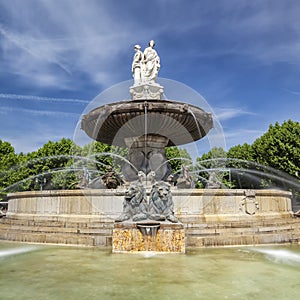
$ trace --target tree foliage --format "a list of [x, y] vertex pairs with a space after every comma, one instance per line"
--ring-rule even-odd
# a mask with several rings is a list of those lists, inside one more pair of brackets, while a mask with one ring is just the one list
[[288, 173], [293, 176], [300, 173], [300, 123], [289, 120], [282, 123], [282, 126], [277, 122], [273, 125], [269, 125], [269, 130], [254, 142], [252, 146], [253, 151], [255, 159], [258, 163], [263, 164]]
[[185, 148], [181, 148], [174, 146], [172, 147], [168, 147], [165, 149], [167, 160], [168, 160], [171, 167], [173, 173], [175, 173], [181, 169], [182, 165], [188, 165], [192, 163], [192, 161], [190, 156], [188, 152]]
[[[93, 177], [98, 176], [106, 172], [110, 165], [116, 170], [121, 172], [121, 167], [127, 155], [127, 149], [119, 148], [97, 142], [93, 142], [83, 147], [77, 146], [72, 140], [64, 138], [56, 142], [50, 141], [36, 151], [25, 154], [21, 153], [16, 154], [13, 146], [8, 142], [0, 141], [0, 190], [3, 195], [8, 192], [39, 189], [44, 177], [47, 182], [44, 188], [55, 189], [74, 188], [79, 177], [85, 168], [93, 172]], [[281, 124], [277, 122], [269, 127], [268, 131], [256, 140], [252, 145], [246, 144], [234, 146], [227, 151], [221, 148], [214, 148], [197, 159], [198, 167], [202, 170], [200, 176], [205, 180], [197, 185], [202, 187], [209, 178], [209, 172], [205, 175], [202, 171], [206, 169], [217, 169], [222, 170], [221, 180], [225, 186], [237, 188], [257, 188], [263, 186], [271, 186], [272, 182], [264, 176], [265, 169], [261, 167], [259, 175], [254, 176], [258, 179], [254, 182], [246, 171], [246, 167], [265, 165], [283, 171], [293, 176], [300, 176], [300, 123], [289, 120]], [[182, 164], [187, 165], [192, 162], [188, 150], [177, 147], [166, 147], [166, 155], [174, 174], [181, 169]]]
[[[269, 176], [271, 171], [268, 167], [283, 171], [295, 177], [300, 174], [300, 123], [289, 120], [280, 125], [277, 121], [274, 125], [270, 125], [269, 130], [255, 141], [252, 145], [246, 143], [242, 145], [232, 146], [227, 153], [222, 149], [218, 148], [214, 148], [197, 159], [200, 169], [207, 168], [212, 169], [216, 168], [225, 170], [228, 169], [230, 173], [224, 171], [222, 181], [227, 187], [240, 188], [257, 188], [277, 186], [280, 185], [280, 180], [276, 180], [273, 176]], [[201, 173], [202, 176], [206, 176]]]
[[226, 161], [227, 153], [223, 148], [219, 147], [214, 147], [208, 152], [203, 154], [201, 157], [197, 158], [197, 162], [199, 171], [199, 176], [197, 186], [200, 187], [205, 187], [211, 176], [213, 175], [216, 180], [221, 183], [229, 187], [228, 174], [226, 167]]
[[18, 156], [15, 152], [15, 150], [13, 146], [8, 142], [3, 142], [5, 141], [0, 140], [0, 189], [1, 191], [5, 189], [8, 185], [10, 185], [11, 181], [16, 179], [16, 174], [12, 170], [13, 166], [17, 165], [19, 160]]
[[254, 159], [254, 155], [252, 146], [246, 143], [242, 144], [244, 145], [239, 145], [231, 147], [228, 151], [227, 154], [227, 158], [237, 159], [249, 161], [253, 161]]
[[8, 192], [12, 192], [28, 190], [49, 189], [71, 189], [75, 187], [85, 170], [89, 170], [91, 174], [91, 179], [101, 175], [107, 171], [110, 165], [118, 171], [121, 171], [121, 167], [128, 150], [107, 145], [99, 142], [93, 142], [82, 147], [77, 146], [72, 140], [64, 138], [57, 142], [49, 141], [36, 151], [25, 154], [16, 154], [15, 150], [11, 144], [0, 140], [0, 189], [2, 197]]

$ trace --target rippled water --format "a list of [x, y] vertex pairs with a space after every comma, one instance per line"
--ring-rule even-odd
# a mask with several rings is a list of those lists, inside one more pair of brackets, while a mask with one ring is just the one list
[[23, 244], [0, 242], [0, 299], [153, 299], [157, 300], [166, 299], [291, 299], [298, 299], [300, 291], [300, 246], [286, 246], [209, 249], [188, 249], [186, 254], [162, 254], [158, 255], [154, 253], [138, 254], [112, 254], [110, 249], [65, 247], [61, 246], [28, 245]]

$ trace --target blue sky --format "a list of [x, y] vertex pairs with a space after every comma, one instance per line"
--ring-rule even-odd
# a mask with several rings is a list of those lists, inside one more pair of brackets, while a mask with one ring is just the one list
[[299, 0], [262, 0], [258, 1], [238, 0], [192, 1], [170, 0], [135, 1], [107, 0], [0, 0], [0, 139], [11, 143], [19, 153], [36, 150], [49, 140], [56, 141], [63, 137], [72, 138], [82, 113], [96, 95], [113, 85], [131, 78], [131, 64], [134, 45], [139, 43], [144, 49], [150, 39], [154, 39], [161, 61], [160, 77], [171, 79], [184, 83], [202, 95], [213, 109], [223, 129], [227, 149], [237, 144], [250, 143], [267, 131], [269, 125], [289, 119], [300, 121], [300, 4]]

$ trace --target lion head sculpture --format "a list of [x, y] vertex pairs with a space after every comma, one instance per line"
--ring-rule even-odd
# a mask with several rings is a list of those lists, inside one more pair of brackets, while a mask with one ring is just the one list
[[146, 192], [144, 187], [139, 184], [135, 183], [134, 183], [129, 186], [125, 192], [125, 194], [123, 204], [123, 211], [121, 215], [114, 221], [118, 222], [122, 222], [126, 220], [128, 220], [132, 218], [133, 221], [138, 221], [142, 220], [147, 219], [147, 209]]
[[174, 215], [174, 204], [172, 199], [171, 188], [170, 184], [160, 181], [153, 185], [151, 190], [149, 204], [149, 218], [155, 220], [159, 221], [163, 221], [167, 220], [176, 223], [179, 221]]

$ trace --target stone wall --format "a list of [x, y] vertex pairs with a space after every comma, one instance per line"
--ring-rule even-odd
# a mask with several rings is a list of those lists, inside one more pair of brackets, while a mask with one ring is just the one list
[[[174, 189], [172, 192], [176, 215], [199, 214], [211, 215], [220, 214], [230, 214], [235, 215], [252, 214], [250, 215], [281, 213], [291, 213], [291, 193], [286, 191], [268, 190], [226, 190], [221, 189], [217, 190], [211, 189]], [[96, 216], [103, 215], [114, 218], [122, 212], [122, 204], [124, 196], [124, 189], [118, 189], [116, 190], [61, 190], [22, 192], [10, 194], [7, 197], [9, 201], [8, 216], [20, 213], [25, 214], [56, 215], [89, 215]]]
[[[175, 214], [184, 225], [186, 234], [186, 246], [214, 246], [274, 243], [285, 243], [298, 242], [300, 238], [300, 218], [295, 218], [291, 210], [291, 193], [283, 191], [271, 190], [186, 190], [174, 189], [172, 192], [175, 210]], [[32, 242], [74, 244], [96, 246], [111, 246], [111, 242], [114, 220], [122, 211], [122, 204], [124, 196], [124, 190], [119, 189], [115, 190], [76, 190], [21, 192], [8, 195], [9, 206], [6, 218], [0, 219], [0, 239]]]

